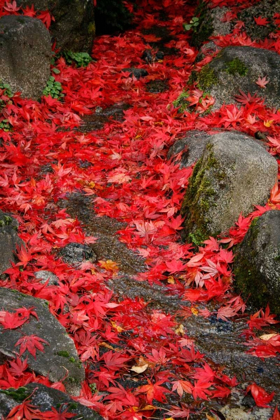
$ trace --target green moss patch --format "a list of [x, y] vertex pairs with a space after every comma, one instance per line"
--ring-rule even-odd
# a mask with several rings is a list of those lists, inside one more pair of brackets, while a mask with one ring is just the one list
[[21, 387], [17, 389], [11, 388], [4, 390], [0, 389], [0, 393], [4, 394], [14, 399], [15, 401], [20, 403], [24, 401], [30, 394], [30, 392], [25, 387]]
[[209, 235], [216, 236], [219, 232], [214, 233], [210, 231], [208, 224], [212, 220], [208, 219], [208, 214], [211, 209], [216, 206], [215, 200], [216, 192], [212, 186], [216, 182], [220, 185], [225, 183], [226, 174], [217, 161], [214, 156], [212, 144], [208, 144], [206, 148], [208, 152], [207, 156], [202, 157], [197, 163], [195, 167], [186, 192], [181, 209], [181, 213], [185, 220], [184, 226], [187, 240], [197, 246], [201, 245], [203, 241], [207, 239]]
[[237, 57], [232, 60], [226, 63], [224, 71], [226, 71], [228, 74], [235, 75], [245, 76], [247, 74], [248, 70], [248, 69], [244, 63], [238, 58]]

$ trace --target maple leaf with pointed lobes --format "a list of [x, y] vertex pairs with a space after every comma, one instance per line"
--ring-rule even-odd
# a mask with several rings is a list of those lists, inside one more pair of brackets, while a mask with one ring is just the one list
[[269, 394], [261, 387], [254, 383], [246, 388], [246, 393], [250, 392], [255, 401], [255, 402], [258, 407], [262, 407], [266, 408], [269, 407], [268, 403], [271, 402], [275, 394], [274, 392], [270, 394]]
[[183, 396], [183, 392], [185, 392], [191, 394], [192, 394], [193, 389], [193, 385], [188, 381], [183, 380], [180, 380], [173, 382], [172, 392], [173, 391], [177, 390], [178, 395], [181, 397]]
[[39, 19], [44, 23], [48, 30], [50, 28], [51, 22], [51, 21], [55, 21], [55, 18], [47, 11], [43, 11], [36, 17]]
[[277, 204], [280, 203], [280, 190], [278, 188], [278, 182], [276, 182], [271, 191], [270, 200], [273, 204]]
[[274, 411], [273, 416], [268, 420], [280, 420], [280, 414], [277, 406]]
[[256, 82], [257, 85], [262, 88], [266, 88], [266, 86], [269, 82], [271, 80], [267, 79], [265, 78], [267, 77], [259, 77], [257, 81]]
[[5, 10], [9, 12], [10, 14], [15, 13], [20, 10], [20, 7], [17, 7], [17, 4], [15, 0], [11, 2], [6, 1], [6, 5], [2, 8]]
[[207, 395], [211, 395], [211, 391], [209, 389], [213, 384], [212, 382], [208, 382], [199, 380], [195, 382], [192, 393], [195, 400], [199, 398], [204, 400], [208, 400], [208, 399]]
[[24, 10], [23, 8], [23, 12], [25, 16], [34, 17], [36, 16], [36, 12], [34, 8], [34, 7], [33, 3], [31, 7], [27, 6]]
[[265, 26], [269, 23], [267, 19], [260, 16], [256, 18], [255, 16], [254, 19], [257, 25], [261, 26]]
[[115, 371], [125, 367], [125, 363], [129, 361], [132, 358], [129, 356], [127, 356], [123, 354], [115, 353], [114, 353], [110, 350], [103, 355], [102, 359], [103, 359], [105, 363], [107, 368], [110, 370]]
[[190, 413], [190, 409], [188, 408], [187, 404], [181, 403], [181, 407], [175, 406], [171, 406], [171, 410], [169, 410], [166, 414], [173, 417], [170, 418], [182, 418], [186, 420], [190, 419], [189, 418]]
[[43, 413], [45, 418], [53, 420], [65, 420], [70, 419], [77, 416], [76, 415], [75, 413], [70, 413], [65, 406], [65, 404], [62, 404], [59, 409], [58, 411], [53, 407], [51, 407], [51, 411], [46, 411]]
[[162, 380], [161, 380], [153, 384], [148, 378], [148, 384], [137, 388], [137, 393], [143, 393], [147, 394], [147, 402], [151, 404], [153, 400], [154, 399], [160, 402], [165, 402], [167, 397], [164, 395], [171, 392], [167, 389], [161, 386], [160, 385], [166, 381]]
[[16, 359], [9, 361], [10, 367], [9, 369], [12, 375], [20, 377], [22, 376], [24, 372], [28, 367], [27, 359], [21, 360], [17, 355]]
[[22, 404], [18, 405], [12, 409], [6, 418], [6, 420], [40, 420], [45, 418], [44, 415], [45, 413], [40, 412], [35, 406], [31, 405], [29, 401], [24, 401]]
[[24, 318], [20, 317], [17, 313], [12, 313], [6, 312], [4, 318], [2, 322], [0, 321], [5, 329], [15, 329], [21, 326], [27, 321], [28, 321], [28, 318]]
[[15, 347], [20, 346], [20, 353], [18, 354], [22, 355], [25, 351], [28, 351], [35, 359], [36, 357], [36, 349], [43, 352], [44, 351], [44, 347], [42, 343], [49, 345], [49, 343], [45, 340], [35, 335], [31, 335], [29, 336], [24, 336], [20, 339], [19, 339], [15, 345]]

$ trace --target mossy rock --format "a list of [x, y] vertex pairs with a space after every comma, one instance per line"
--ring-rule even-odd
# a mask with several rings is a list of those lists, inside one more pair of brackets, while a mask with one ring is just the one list
[[197, 17], [199, 20], [199, 25], [192, 28], [192, 35], [190, 40], [190, 44], [195, 47], [198, 48], [213, 35], [225, 35], [230, 32], [231, 26], [229, 22], [222, 22], [221, 18], [229, 9], [225, 7], [219, 7], [212, 9], [210, 9], [206, 2], [202, 0], [200, 0], [198, 5], [194, 13], [194, 17]]
[[182, 204], [181, 213], [185, 220], [184, 224], [185, 230], [185, 238], [197, 245], [210, 236], [215, 236], [229, 229], [238, 219], [240, 213], [246, 215], [253, 211], [255, 205], [263, 205], [267, 201], [271, 189], [277, 178], [277, 162], [269, 153], [252, 138], [239, 132], [224, 132], [211, 136], [202, 157], [195, 166]]
[[0, 390], [0, 414], [6, 417], [14, 406], [18, 405], [26, 398], [30, 403], [32, 405], [42, 413], [49, 411], [53, 408], [62, 413], [64, 412], [72, 414], [72, 420], [102, 420], [102, 417], [96, 412], [72, 399], [66, 394], [56, 389], [37, 383], [31, 383], [23, 387], [16, 389], [11, 388], [6, 390]]
[[234, 268], [235, 280], [234, 284], [238, 293], [241, 293], [244, 298], [257, 309], [264, 308], [269, 304], [271, 311], [276, 314], [280, 315], [280, 210], [272, 210], [267, 212], [258, 218], [252, 223], [243, 241], [237, 248], [235, 253]]
[[[43, 344], [43, 351], [36, 351], [36, 358], [26, 350], [21, 356], [22, 359], [28, 359], [28, 367], [36, 373], [47, 377], [53, 382], [63, 381], [67, 391], [73, 395], [79, 395], [81, 389], [81, 385], [85, 377], [85, 372], [78, 355], [74, 342], [67, 333], [65, 329], [49, 311], [48, 303], [47, 301], [23, 294], [15, 290], [0, 288], [0, 307], [9, 312], [14, 312], [18, 309], [23, 307], [28, 308], [33, 307], [38, 317], [38, 321], [35, 317], [31, 316], [29, 322], [23, 324], [20, 329], [5, 329], [0, 325], [1, 340], [0, 357], [2, 361], [8, 358], [13, 358], [18, 349], [16, 345], [17, 341], [24, 336], [36, 335], [47, 342]], [[66, 370], [69, 375], [64, 375]]]
[[92, 1], [84, 0], [16, 0], [17, 4], [23, 8], [34, 5], [35, 11], [43, 11], [48, 10], [55, 19], [51, 22], [50, 33], [56, 42], [56, 46], [63, 51], [70, 50], [74, 52], [86, 52], [91, 53], [95, 32], [94, 6]]
[[[275, 52], [263, 49], [244, 46], [230, 46], [221, 50], [215, 58], [198, 72], [192, 73], [189, 83], [197, 82], [199, 88], [214, 97], [215, 103], [212, 110], [216, 110], [224, 104], [229, 104], [236, 103], [235, 96], [241, 91], [263, 98], [266, 104], [271, 107], [280, 108], [280, 56]], [[266, 77], [269, 82], [264, 89], [256, 84], [259, 77]]]

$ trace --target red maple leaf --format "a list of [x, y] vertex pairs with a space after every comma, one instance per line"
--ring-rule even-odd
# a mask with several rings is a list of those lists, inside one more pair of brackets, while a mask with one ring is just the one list
[[264, 26], [265, 26], [269, 23], [267, 19], [260, 16], [261, 17], [254, 17], [254, 19], [257, 25]]
[[18, 354], [22, 355], [25, 351], [29, 351], [30, 354], [35, 358], [36, 358], [36, 349], [43, 352], [44, 351], [44, 347], [42, 343], [49, 345], [49, 343], [45, 340], [35, 335], [31, 335], [29, 336], [25, 336], [18, 340], [15, 346], [20, 346], [20, 353]]
[[15, 376], [22, 376], [24, 371], [26, 370], [28, 366], [27, 359], [23, 360], [22, 360], [18, 357], [16, 357], [16, 359], [9, 361], [10, 367], [9, 369], [11, 373]]
[[166, 400], [165, 394], [169, 393], [171, 392], [167, 389], [161, 386], [160, 385], [166, 381], [162, 380], [161, 380], [153, 384], [148, 378], [148, 384], [137, 388], [137, 393], [143, 393], [147, 394], [147, 402], [151, 404], [153, 400], [154, 399], [160, 402], [165, 402]]
[[173, 382], [172, 392], [173, 391], [177, 390], [178, 395], [181, 397], [183, 396], [183, 392], [185, 392], [191, 394], [192, 394], [193, 388], [192, 384], [188, 381], [183, 380], [180, 380]]
[[280, 420], [280, 414], [278, 410], [278, 407], [276, 407], [274, 411], [273, 416], [268, 420]]
[[53, 21], [56, 19], [47, 11], [42, 11], [41, 13], [37, 15], [37, 18], [41, 20], [45, 25], [49, 30], [51, 23], [51, 21]]
[[6, 420], [36, 420], [45, 419], [44, 415], [45, 413], [40, 412], [35, 406], [31, 405], [29, 401], [24, 401], [22, 404], [18, 405], [11, 410], [9, 414], [6, 418]]
[[272, 401], [273, 398], [275, 393], [268, 394], [263, 388], [254, 383], [253, 384], [248, 386], [246, 390], [247, 394], [250, 391], [254, 399], [257, 406], [260, 407], [265, 407], [263, 408], [269, 407], [268, 403]]
[[119, 353], [115, 353], [110, 350], [104, 354], [102, 358], [104, 361], [108, 369], [111, 370], [115, 371], [121, 368], [125, 367], [125, 363], [132, 358], [130, 357]]
[[76, 415], [75, 413], [71, 413], [67, 411], [67, 407], [65, 407], [65, 404], [62, 404], [59, 409], [58, 411], [53, 407], [52, 406], [51, 411], [46, 411], [43, 413], [45, 418], [53, 420], [66, 420], [75, 417]]

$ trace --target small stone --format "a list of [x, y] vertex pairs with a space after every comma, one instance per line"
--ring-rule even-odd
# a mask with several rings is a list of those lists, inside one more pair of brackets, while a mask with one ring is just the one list
[[139, 68], [125, 68], [127, 69], [123, 69], [122, 71], [131, 73], [130, 74], [130, 77], [134, 76], [138, 81], [141, 77], [144, 77], [148, 75], [148, 74], [147, 70]]
[[59, 255], [63, 260], [65, 262], [69, 264], [76, 265], [81, 263], [85, 260], [92, 262], [94, 262], [97, 260], [97, 256], [93, 250], [90, 246], [79, 243], [72, 242], [60, 249], [59, 254]]
[[142, 59], [146, 61], [147, 63], [151, 63], [153, 62], [153, 58], [152, 51], [151, 49], [147, 49], [143, 52], [142, 57]]
[[49, 286], [58, 286], [59, 284], [59, 280], [57, 276], [51, 272], [46, 270], [41, 270], [34, 273], [35, 277], [40, 280], [40, 283], [45, 284], [47, 281]]
[[164, 58], [164, 52], [160, 51], [159, 50], [156, 54], [156, 59], [159, 60], [163, 60]]

